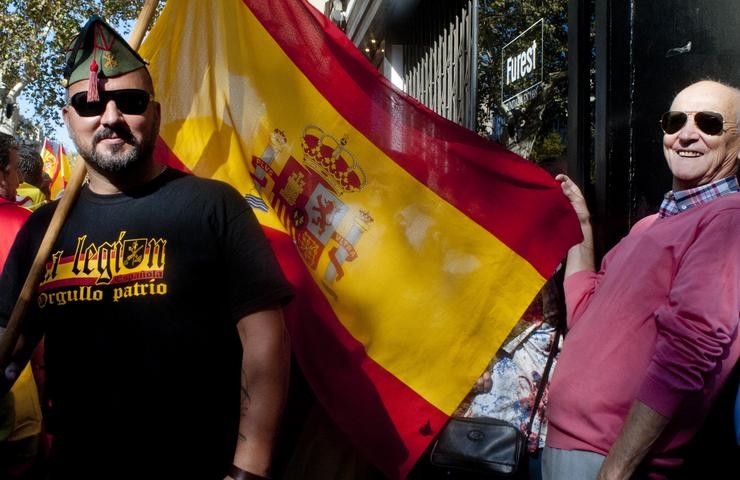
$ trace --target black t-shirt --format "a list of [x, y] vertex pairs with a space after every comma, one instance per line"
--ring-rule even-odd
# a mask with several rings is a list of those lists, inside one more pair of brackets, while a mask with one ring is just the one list
[[[162, 475], [167, 478], [221, 478], [232, 460], [238, 432], [240, 391], [241, 347], [235, 324], [243, 316], [287, 302], [292, 294], [259, 225], [244, 199], [227, 184], [168, 170], [147, 185], [124, 194], [98, 195], [84, 187], [55, 245], [26, 327], [26, 333], [45, 332], [47, 391], [52, 403], [50, 427], [54, 435], [53, 458], [57, 478], [125, 478], [147, 478]], [[51, 205], [36, 212], [19, 232], [0, 283], [0, 324], [4, 325], [55, 207]]]

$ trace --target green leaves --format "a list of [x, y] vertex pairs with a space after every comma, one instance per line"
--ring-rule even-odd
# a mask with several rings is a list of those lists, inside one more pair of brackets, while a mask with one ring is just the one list
[[[567, 115], [567, 24], [568, 0], [481, 0], [479, 6], [478, 107], [477, 117], [478, 131], [510, 147], [515, 136], [520, 144], [523, 137], [531, 137], [535, 147], [526, 155], [533, 159], [539, 156], [549, 155], [563, 149], [556, 145], [556, 135], [552, 133], [565, 128]], [[502, 48], [540, 19], [544, 19], [544, 43], [543, 47], [544, 83], [538, 96], [512, 115], [506, 111], [501, 103], [501, 92]], [[546, 137], [548, 145], [542, 145]]]

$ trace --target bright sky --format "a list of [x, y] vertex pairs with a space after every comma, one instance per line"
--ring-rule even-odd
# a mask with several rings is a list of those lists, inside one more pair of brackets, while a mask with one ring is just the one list
[[[62, 143], [67, 151], [77, 151], [72, 141], [69, 137], [61, 116], [61, 111], [59, 114], [58, 121], [53, 131], [47, 133], [49, 138], [54, 141]], [[18, 103], [21, 115], [26, 118], [34, 118], [35, 112], [30, 102], [23, 93], [19, 96]]]

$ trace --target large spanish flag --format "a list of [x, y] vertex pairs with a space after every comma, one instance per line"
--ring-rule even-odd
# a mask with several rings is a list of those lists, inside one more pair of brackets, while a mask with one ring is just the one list
[[320, 402], [366, 457], [392, 477], [404, 477], [459, 404], [521, 314], [571, 246], [581, 238], [577, 220], [557, 185], [548, 174], [530, 163], [435, 114], [388, 83], [330, 21], [303, 0], [183, 0], [168, 3], [139, 52], [149, 61], [163, 115], [157, 154], [200, 175], [225, 180], [241, 191], [256, 211], [289, 277], [302, 292], [287, 315], [295, 356]]

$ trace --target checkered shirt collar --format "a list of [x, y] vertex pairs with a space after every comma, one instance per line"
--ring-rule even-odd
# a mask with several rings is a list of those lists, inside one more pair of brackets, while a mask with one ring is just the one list
[[659, 218], [669, 217], [680, 213], [689, 209], [709, 202], [722, 196], [740, 191], [737, 178], [733, 175], [695, 188], [675, 192], [670, 191], [666, 194], [659, 210]]

